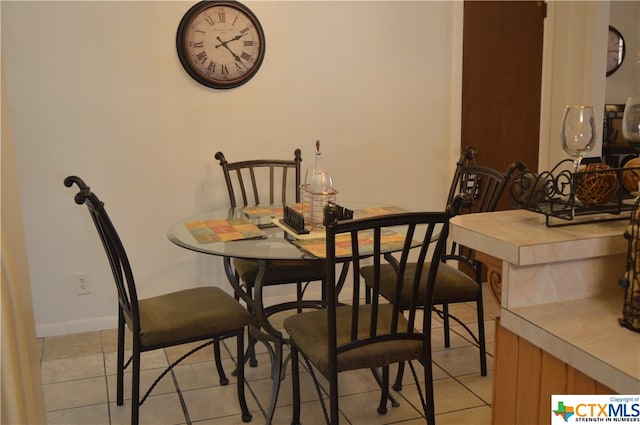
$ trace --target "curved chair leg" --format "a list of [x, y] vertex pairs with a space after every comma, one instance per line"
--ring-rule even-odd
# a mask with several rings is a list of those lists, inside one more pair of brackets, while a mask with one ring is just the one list
[[393, 385], [393, 389], [396, 391], [401, 391], [402, 389], [403, 384], [402, 384], [405, 365], [405, 364], [405, 362], [398, 363], [398, 368], [396, 377], [395, 381]]
[[388, 411], [387, 407], [387, 403], [389, 398], [389, 366], [385, 366], [382, 368], [381, 391], [381, 397], [379, 406], [377, 410], [378, 414], [386, 414]]
[[219, 381], [222, 386], [228, 385], [229, 381], [225, 374], [221, 359], [221, 352], [220, 341], [217, 337], [213, 342], [214, 350], [214, 357], [216, 365], [220, 380]]
[[[255, 345], [257, 341], [253, 335], [248, 331], [248, 346], [249, 346], [247, 350], [248, 360], [250, 367], [257, 367], [258, 364], [255, 351]], [[247, 286], [247, 291], [249, 298], [253, 299], [252, 288], [248, 284]]]
[[[238, 398], [242, 413], [242, 418], [243, 422], [250, 422], [252, 419], [252, 415], [249, 410], [246, 400], [245, 393], [244, 364], [244, 330], [236, 336], [237, 368], [237, 390]], [[216, 353], [220, 353], [219, 352], [216, 348]], [[216, 342], [220, 343], [217, 339]]]
[[271, 375], [272, 381], [271, 400], [267, 416], [266, 424], [271, 424], [272, 422], [276, 407], [280, 387], [284, 370], [283, 363], [283, 341], [274, 342], [274, 349], [272, 350], [268, 342], [265, 343], [272, 357], [272, 371]]

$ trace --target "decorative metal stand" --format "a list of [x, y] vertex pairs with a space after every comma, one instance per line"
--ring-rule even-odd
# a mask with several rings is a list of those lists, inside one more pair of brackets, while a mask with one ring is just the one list
[[305, 227], [305, 222], [303, 214], [300, 213], [289, 207], [285, 205], [283, 213], [283, 219], [280, 219], [280, 222], [298, 234], [307, 234], [310, 232]]
[[628, 240], [627, 271], [625, 277], [619, 280], [619, 285], [625, 288], [624, 303], [622, 312], [623, 316], [619, 321], [621, 325], [636, 332], [640, 332], [640, 218], [639, 199], [634, 205], [630, 220], [630, 225], [624, 236]]
[[324, 208], [324, 224], [325, 226], [336, 222], [355, 218], [354, 217], [354, 211], [341, 206], [330, 201]]
[[[510, 188], [510, 194], [512, 202], [515, 207], [525, 209], [545, 215], [547, 227], [553, 227], [614, 220], [628, 219], [634, 204], [628, 202], [634, 198], [623, 186], [623, 173], [631, 171], [637, 171], [638, 167], [630, 168], [613, 168], [573, 172], [569, 169], [572, 165], [572, 161], [568, 159], [559, 163], [550, 171], [545, 171], [538, 174], [528, 169], [515, 176]], [[617, 182], [617, 188], [606, 202], [593, 204], [585, 202], [584, 198], [579, 196], [590, 180], [597, 179], [607, 176]], [[576, 220], [579, 216], [584, 219]]]

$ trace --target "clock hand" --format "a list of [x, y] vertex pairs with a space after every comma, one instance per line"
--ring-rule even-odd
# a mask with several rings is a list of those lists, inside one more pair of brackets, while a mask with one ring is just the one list
[[247, 33], [238, 35], [231, 39], [225, 42], [226, 41], [222, 41], [218, 36], [217, 38], [220, 42], [221, 44], [214, 46], [216, 48], [223, 46], [225, 46], [225, 48], [227, 44], [233, 41], [237, 41], [238, 40], [245, 35]]
[[221, 44], [218, 46], [216, 46], [216, 48], [220, 46], [222, 46], [226, 48], [232, 55], [237, 62], [242, 63], [241, 58], [228, 47], [227, 44], [230, 41], [225, 42], [221, 40], [219, 36], [216, 38], [219, 40]]

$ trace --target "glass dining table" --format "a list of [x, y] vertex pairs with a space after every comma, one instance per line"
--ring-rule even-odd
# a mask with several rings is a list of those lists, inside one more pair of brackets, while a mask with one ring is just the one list
[[[255, 341], [260, 341], [266, 346], [272, 362], [272, 391], [266, 424], [271, 423], [275, 409], [280, 386], [285, 374], [288, 357], [283, 357], [283, 347], [287, 343], [286, 336], [269, 321], [269, 316], [281, 311], [317, 308], [323, 308], [324, 302], [321, 295], [317, 300], [306, 299], [267, 305], [265, 303], [262, 279], [269, 262], [283, 260], [306, 261], [323, 261], [324, 245], [324, 230], [312, 230], [309, 234], [299, 235], [281, 223], [283, 212], [283, 206], [249, 206], [210, 211], [183, 219], [170, 226], [166, 235], [170, 241], [183, 248], [197, 252], [222, 257], [226, 276], [236, 295], [245, 302], [254, 319], [249, 327], [250, 342], [246, 359], [255, 359]], [[258, 270], [253, 291], [248, 291], [242, 285], [234, 269], [232, 261], [233, 258], [257, 260]], [[342, 205], [355, 211], [354, 218], [361, 218], [409, 211], [403, 208], [392, 206], [379, 206], [360, 203]], [[345, 254], [345, 261], [338, 281], [343, 283], [347, 276], [349, 267], [349, 256]], [[396, 250], [390, 241], [390, 251]]]

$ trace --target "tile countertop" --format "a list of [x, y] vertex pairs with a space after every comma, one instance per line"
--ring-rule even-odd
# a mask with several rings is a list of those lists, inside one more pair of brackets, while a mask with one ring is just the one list
[[629, 224], [628, 220], [610, 221], [548, 228], [543, 215], [523, 210], [510, 210], [497, 212], [462, 215], [451, 219], [451, 238], [459, 243], [503, 260], [502, 279], [501, 325], [561, 360], [621, 394], [640, 394], [640, 335], [618, 325], [623, 305], [623, 290], [617, 286], [618, 279], [624, 276], [628, 243], [623, 235]]

